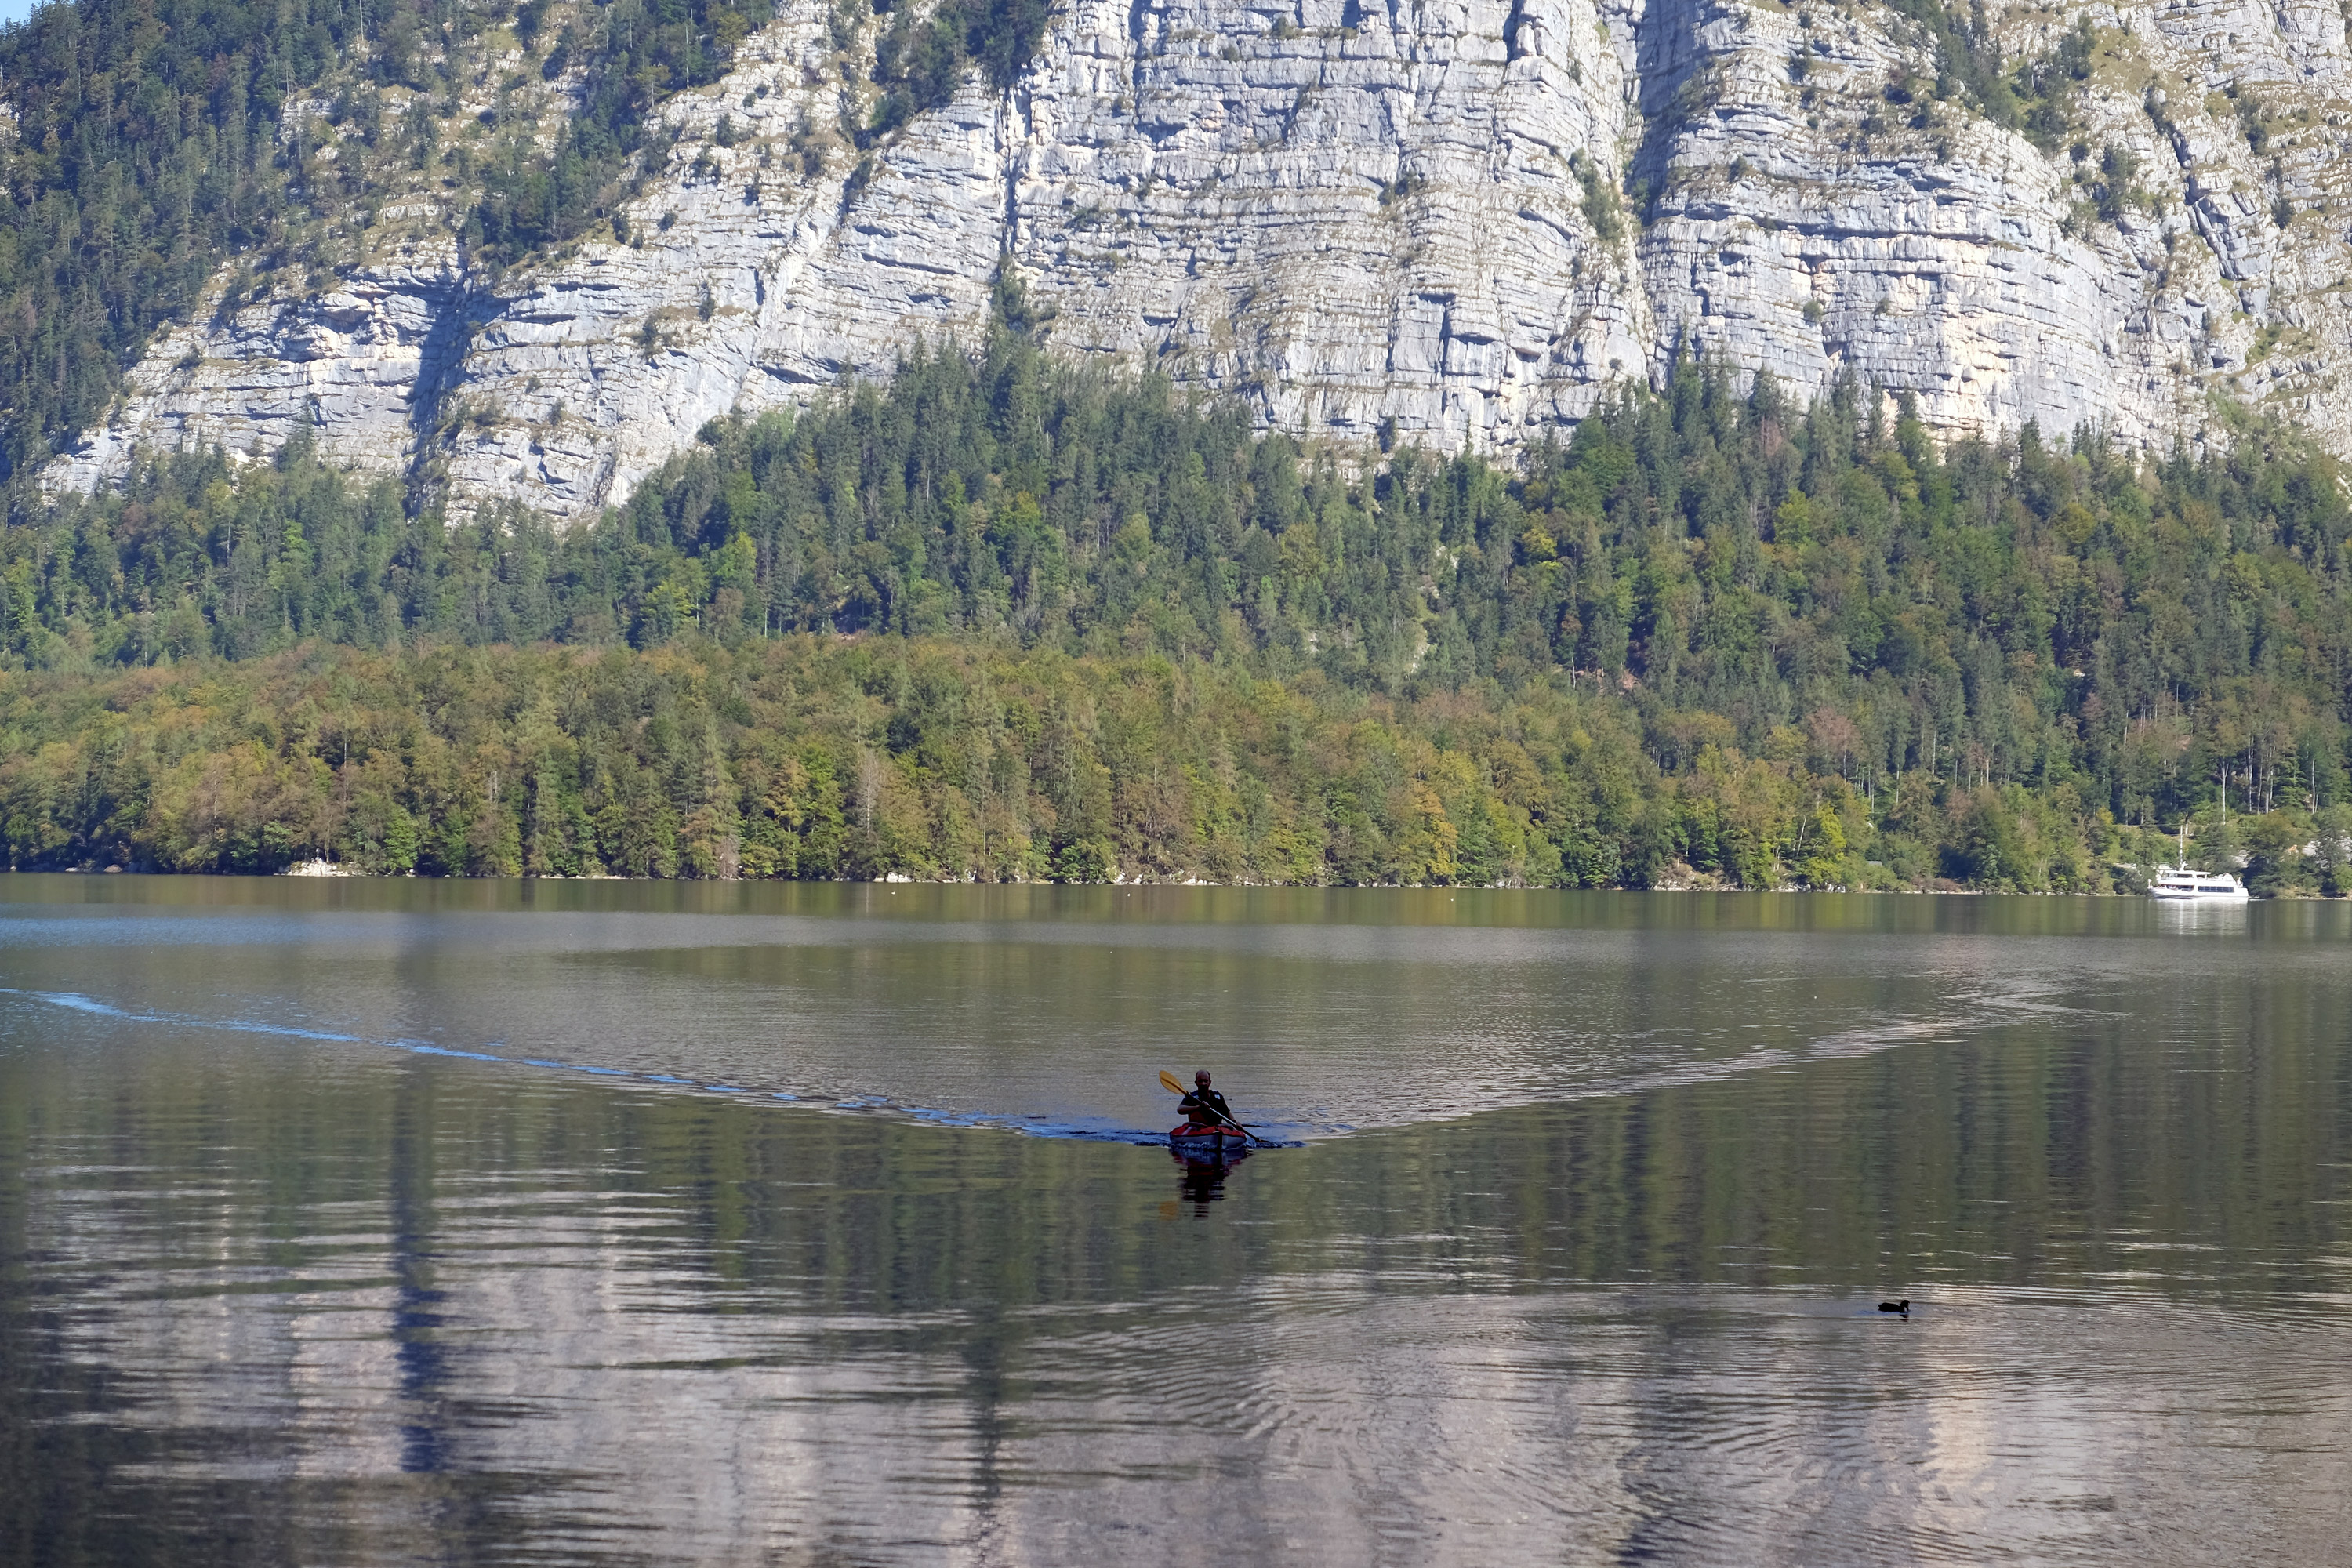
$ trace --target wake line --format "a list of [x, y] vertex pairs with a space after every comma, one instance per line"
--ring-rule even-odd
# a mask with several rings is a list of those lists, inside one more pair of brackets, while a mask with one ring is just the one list
[[2106, 1016], [2099, 1009], [2058, 1004], [2042, 998], [2073, 992], [2071, 982], [2021, 983], [2002, 991], [1960, 993], [1945, 999], [1947, 1003], [1974, 1009], [1953, 1015], [1919, 1018], [1893, 1018], [1816, 1036], [1798, 1049], [1762, 1046], [1727, 1058], [1646, 1069], [1625, 1080], [1596, 1083], [1562, 1099], [1591, 1099], [1730, 1080], [1764, 1072], [1794, 1068], [1816, 1061], [1860, 1058], [1908, 1045], [1962, 1037], [2020, 1019]]
[[[354, 1035], [251, 1020], [204, 1018], [186, 1015], [128, 1010], [84, 994], [0, 986], [0, 995], [17, 995], [68, 1010], [120, 1021], [376, 1047], [416, 1056], [452, 1058], [628, 1080], [740, 1098], [764, 1092], [740, 1086], [545, 1058], [515, 1058], [407, 1039], [380, 1040]], [[877, 1094], [853, 1095], [835, 1100], [780, 1090], [763, 1093], [765, 1099], [821, 1110], [887, 1111], [928, 1126], [994, 1128], [1030, 1136], [1155, 1145], [1164, 1142], [1164, 1134], [1131, 1129], [974, 1112], [961, 1112], [900, 1104]]]
[[0, 986], [0, 994], [27, 996], [67, 1009], [131, 1022], [175, 1024], [183, 1026], [221, 1029], [346, 1043], [372, 1043], [354, 1036], [251, 1021], [213, 1021], [185, 1016], [131, 1012], [79, 994], [41, 992]]

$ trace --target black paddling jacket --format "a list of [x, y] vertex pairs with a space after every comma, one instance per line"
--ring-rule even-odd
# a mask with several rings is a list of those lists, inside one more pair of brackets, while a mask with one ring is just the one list
[[1179, 1106], [1190, 1124], [1198, 1125], [1222, 1124], [1231, 1120], [1231, 1112], [1223, 1096], [1213, 1089], [1196, 1089], [1182, 1097]]

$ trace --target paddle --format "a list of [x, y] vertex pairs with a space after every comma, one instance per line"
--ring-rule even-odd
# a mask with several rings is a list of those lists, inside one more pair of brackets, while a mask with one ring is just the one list
[[[1181, 1081], [1173, 1074], [1162, 1069], [1158, 1077], [1165, 1089], [1181, 1096], [1189, 1092]], [[1230, 1116], [1221, 1115], [1220, 1119], [1227, 1125], [1244, 1132], [1245, 1136], [1255, 1142], [1263, 1143], [1267, 1142], [1254, 1131]], [[1216, 1115], [1213, 1107], [1202, 1107]]]

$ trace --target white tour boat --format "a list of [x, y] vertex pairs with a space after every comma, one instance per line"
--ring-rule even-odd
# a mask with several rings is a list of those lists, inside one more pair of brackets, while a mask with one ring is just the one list
[[2245, 902], [2250, 899], [2247, 891], [2235, 876], [2223, 873], [2208, 873], [2178, 867], [2162, 868], [2148, 889], [2151, 896], [2159, 900], [2210, 902]]
[[2234, 875], [2223, 872], [2208, 872], [2190, 869], [2185, 864], [2185, 827], [2184, 824], [2180, 864], [2160, 869], [2149, 887], [2150, 895], [2158, 900], [2208, 903], [2243, 903], [2250, 900], [2247, 890]]

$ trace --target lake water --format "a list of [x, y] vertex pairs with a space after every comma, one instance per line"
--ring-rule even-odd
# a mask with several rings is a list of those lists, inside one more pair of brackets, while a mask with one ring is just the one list
[[[2352, 1530], [2352, 906], [2300, 902], [2200, 913], [2125, 900], [1744, 895], [307, 881], [12, 876], [0, 898], [0, 1563], [684, 1561], [801, 1563], [1727, 1562], [2342, 1562]], [[1160, 1072], [1205, 1067], [1276, 1146], [1223, 1167], [1172, 1156]]]

